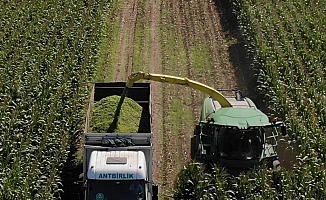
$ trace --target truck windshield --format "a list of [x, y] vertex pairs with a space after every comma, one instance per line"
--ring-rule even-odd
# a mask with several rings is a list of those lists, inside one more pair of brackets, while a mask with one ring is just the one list
[[139, 181], [135, 180], [129, 181], [117, 181], [109, 180], [111, 181], [104, 180], [89, 180], [88, 183], [89, 188], [88, 193], [88, 198], [86, 199], [93, 200], [141, 200], [145, 199], [144, 191], [145, 185], [145, 184], [144, 180]]
[[219, 130], [219, 136], [218, 143], [219, 149], [219, 153], [220, 157], [224, 158], [233, 159], [257, 159], [261, 156], [263, 141], [262, 135], [260, 129], [247, 130], [231, 129], [224, 128]]

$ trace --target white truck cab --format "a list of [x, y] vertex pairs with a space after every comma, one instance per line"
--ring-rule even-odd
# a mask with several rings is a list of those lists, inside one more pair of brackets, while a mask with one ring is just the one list
[[146, 167], [146, 161], [144, 153], [141, 151], [93, 151], [90, 158], [89, 162], [87, 175], [88, 179], [97, 180], [135, 180], [142, 179], [147, 180]]
[[138, 103], [143, 109], [138, 132], [134, 133], [94, 133], [88, 131], [92, 103], [96, 102], [103, 98], [113, 95], [121, 95], [126, 83], [124, 82], [112, 82], [108, 83], [95, 83], [91, 96], [90, 103], [85, 122], [84, 139], [83, 166], [83, 172], [79, 178], [83, 178], [82, 184], [83, 192], [83, 200], [132, 200], [136, 199], [147, 200], [158, 200], [158, 186], [153, 183], [152, 171], [153, 169], [153, 147], [151, 127], [152, 120], [151, 117], [151, 106], [150, 83], [136, 83], [129, 91], [128, 96]]
[[87, 172], [88, 184], [88, 189], [87, 193], [88, 199], [104, 200], [117, 199], [148, 199], [150, 194], [146, 182], [148, 182], [147, 169], [145, 156], [142, 151], [92, 151], [90, 158]]

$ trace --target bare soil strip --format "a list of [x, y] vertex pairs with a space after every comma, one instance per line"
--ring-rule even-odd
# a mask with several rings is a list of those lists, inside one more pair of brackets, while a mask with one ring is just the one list
[[137, 17], [137, 10], [138, 0], [125, 0], [122, 9], [121, 25], [119, 42], [118, 53], [115, 70], [114, 81], [125, 81], [125, 78], [132, 72], [133, 58], [134, 42], [135, 28]]
[[[150, 34], [144, 34], [144, 42], [142, 51], [144, 65], [141, 70], [153, 73], [161, 73], [160, 62], [160, 39], [159, 32], [160, 6], [161, 2], [158, 0], [131, 0], [133, 1], [124, 0], [122, 7], [121, 18], [121, 24], [119, 38], [119, 44], [115, 68], [114, 81], [126, 81], [127, 76], [131, 74], [133, 69], [133, 63], [135, 44], [135, 34], [137, 23], [137, 18], [142, 18], [143, 25], [138, 25], [150, 29]], [[154, 162], [153, 160], [154, 168], [154, 182], [159, 182], [160, 169], [163, 161], [162, 158], [162, 116], [162, 96], [161, 83], [152, 83], [152, 101], [153, 125], [152, 130], [154, 134]], [[138, 3], [145, 3], [145, 13], [141, 16], [137, 16]]]
[[[154, 172], [153, 177], [155, 182], [160, 182], [160, 170], [163, 162], [162, 157], [162, 117], [163, 119], [162, 110], [162, 98], [161, 83], [155, 83], [155, 81], [152, 85], [152, 97], [153, 101], [152, 106], [153, 117], [152, 120], [153, 124], [152, 128], [154, 135], [153, 143], [154, 147], [154, 155], [153, 170]], [[150, 19], [151, 36], [150, 41], [148, 41], [151, 45], [151, 54], [149, 71], [152, 73], [161, 73], [162, 69], [160, 67], [160, 37], [159, 33], [160, 15], [160, 0], [151, 0], [148, 2], [150, 9]]]

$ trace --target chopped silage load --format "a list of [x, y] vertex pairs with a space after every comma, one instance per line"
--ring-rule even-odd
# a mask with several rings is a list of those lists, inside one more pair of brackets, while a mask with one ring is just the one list
[[[118, 104], [120, 100], [120, 96], [114, 95], [102, 99], [98, 102], [93, 105], [91, 114], [90, 125], [90, 131], [98, 133], [107, 133], [110, 126], [113, 121], [116, 109]], [[114, 132], [119, 133], [137, 133], [142, 113], [142, 107], [136, 102], [130, 98], [126, 97], [122, 105], [118, 121], [117, 127]]]

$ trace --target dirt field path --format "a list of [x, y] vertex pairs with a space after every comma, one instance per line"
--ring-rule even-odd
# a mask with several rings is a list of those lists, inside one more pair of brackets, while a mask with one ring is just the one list
[[[238, 40], [225, 32], [219, 6], [208, 0], [163, 0], [118, 0], [120, 11], [116, 19], [121, 21], [120, 25], [116, 50], [112, 52], [111, 57], [116, 58], [114, 68], [113, 81], [125, 81], [127, 76], [133, 71], [140, 70], [155, 73], [160, 73], [190, 78], [207, 84], [216, 88], [230, 89], [237, 88], [246, 89], [247, 85], [243, 75], [246, 70], [246, 66], [240, 67], [242, 53], [237, 46]], [[168, 199], [173, 193], [174, 181], [178, 173], [190, 160], [190, 139], [193, 134], [194, 127], [199, 117], [200, 108], [205, 95], [194, 90], [180, 86], [152, 82], [152, 100], [154, 144], [154, 181], [159, 184], [161, 199]]]
[[125, 81], [125, 77], [132, 72], [133, 61], [134, 41], [135, 29], [137, 17], [137, 10], [138, 0], [124, 1], [122, 8], [121, 25], [119, 37], [119, 41], [115, 71], [114, 77], [114, 81]]
[[[153, 125], [152, 129], [155, 134], [153, 143], [154, 145], [154, 166], [153, 168], [154, 172], [153, 177], [155, 182], [159, 182], [160, 170], [162, 165], [160, 164], [163, 162], [162, 157], [162, 145], [163, 147], [162, 140], [162, 117], [163, 119], [162, 110], [162, 97], [161, 84], [153, 82], [152, 85], [152, 96], [153, 102], [152, 106], [153, 118]], [[149, 71], [152, 73], [161, 73], [162, 71], [160, 65], [160, 37], [159, 33], [160, 19], [160, 0], [149, 0], [150, 14], [150, 25], [151, 31], [150, 41], [151, 45], [150, 50], [151, 48], [150, 62]]]

